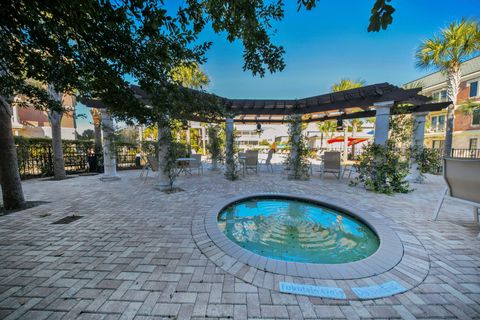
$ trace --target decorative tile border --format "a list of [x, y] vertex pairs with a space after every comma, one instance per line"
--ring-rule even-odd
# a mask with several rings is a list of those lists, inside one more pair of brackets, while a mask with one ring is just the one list
[[[409, 290], [423, 281], [428, 273], [430, 266], [428, 255], [419, 240], [406, 230], [393, 223], [378, 212], [369, 212], [362, 208], [355, 208], [355, 213], [335, 203], [331, 198], [279, 193], [260, 193], [239, 196], [232, 198], [212, 208], [204, 215], [196, 216], [192, 224], [192, 235], [197, 245], [204, 255], [225, 271], [247, 282], [263, 288], [278, 290], [281, 282], [343, 288], [347, 299], [370, 299], [376, 296], [357, 296], [352, 289], [384, 285], [389, 282], [396, 281], [398, 290], [391, 290], [391, 295]], [[346, 213], [360, 220], [374, 230], [380, 239], [379, 249], [373, 255], [362, 260], [349, 263], [337, 264], [318, 264], [290, 262], [267, 258], [246, 250], [242, 248], [226, 237], [217, 225], [218, 214], [228, 205], [250, 198], [273, 197], [297, 199], [326, 206]]]

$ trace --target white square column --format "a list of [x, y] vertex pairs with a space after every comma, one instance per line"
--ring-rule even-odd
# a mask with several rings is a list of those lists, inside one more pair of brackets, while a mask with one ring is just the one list
[[[415, 120], [412, 141], [412, 146], [418, 151], [422, 151], [424, 147], [425, 124], [426, 120], [426, 116], [429, 112], [418, 112], [413, 114]], [[408, 180], [414, 182], [419, 183], [423, 182], [423, 177], [415, 160], [413, 156], [411, 159], [410, 173], [409, 174]]]
[[386, 101], [384, 102], [375, 103], [374, 105], [376, 112], [375, 121], [375, 125], [374, 144], [385, 145], [388, 139], [389, 129], [390, 108], [394, 105], [394, 101]]
[[113, 121], [110, 115], [105, 108], [100, 109], [101, 115], [102, 130], [103, 142], [103, 153], [104, 173], [100, 180], [105, 181], [111, 181], [118, 180], [121, 178], [117, 175], [116, 164], [116, 154], [114, 136], [114, 132]]

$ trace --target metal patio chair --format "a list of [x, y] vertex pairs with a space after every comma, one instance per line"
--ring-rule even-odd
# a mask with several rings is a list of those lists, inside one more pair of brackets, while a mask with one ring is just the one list
[[[444, 158], [443, 175], [448, 187], [444, 191], [441, 198], [438, 203], [432, 218], [433, 220], [437, 220], [445, 197], [447, 197], [473, 206], [474, 221], [478, 224], [479, 222], [480, 196], [480, 159], [448, 158]], [[480, 237], [480, 232], [478, 236]]]

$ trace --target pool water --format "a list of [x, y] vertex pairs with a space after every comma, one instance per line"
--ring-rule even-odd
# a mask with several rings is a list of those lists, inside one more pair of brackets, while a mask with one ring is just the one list
[[359, 220], [338, 211], [316, 204], [296, 200], [277, 198], [251, 198], [233, 204], [221, 211], [218, 217], [218, 226], [228, 238], [245, 249], [266, 257], [281, 260], [308, 263], [334, 264], [351, 262], [363, 259], [373, 254], [379, 248], [379, 240], [377, 236], [369, 227]]

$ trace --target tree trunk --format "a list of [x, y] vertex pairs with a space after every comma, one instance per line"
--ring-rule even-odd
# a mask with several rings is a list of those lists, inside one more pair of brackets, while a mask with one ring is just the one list
[[0, 150], [2, 150], [0, 153], [0, 182], [2, 190], [4, 208], [8, 210], [15, 209], [19, 209], [25, 206], [25, 202], [22, 187], [19, 171], [16, 148], [14, 141], [13, 135], [11, 118], [12, 114], [10, 105], [5, 98], [1, 95], [0, 100]]
[[[52, 109], [48, 111], [48, 117], [50, 122], [52, 134], [53, 167], [54, 175], [54, 180], [63, 180], [66, 176], [65, 169], [61, 136], [61, 122], [63, 115], [63, 110], [58, 111]], [[54, 86], [49, 84], [47, 89], [48, 93], [53, 100], [59, 103], [63, 109], [63, 94], [56, 90]]]
[[160, 190], [166, 190], [171, 189], [169, 177], [167, 171], [167, 163], [166, 163], [170, 145], [171, 138], [171, 134], [170, 129], [167, 123], [159, 120], [158, 125], [158, 163], [159, 165], [158, 180], [156, 188]]
[[101, 114], [99, 110], [94, 108], [93, 108], [89, 111], [91, 111], [94, 128], [94, 133], [95, 151], [96, 155], [101, 154], [102, 150], [102, 146], [101, 127]]
[[456, 103], [457, 97], [459, 89], [461, 73], [460, 72], [460, 65], [456, 65], [447, 71], [447, 93], [448, 97], [452, 103], [449, 106], [447, 110], [447, 118], [445, 138], [444, 151], [444, 156], [447, 157], [451, 156], [451, 152], [453, 145], [453, 138], [454, 126]]
[[48, 115], [50, 121], [52, 133], [52, 140], [53, 162], [53, 171], [55, 180], [61, 180], [66, 178], [65, 166], [63, 152], [61, 133], [61, 120], [64, 113], [53, 110], [49, 110]]

